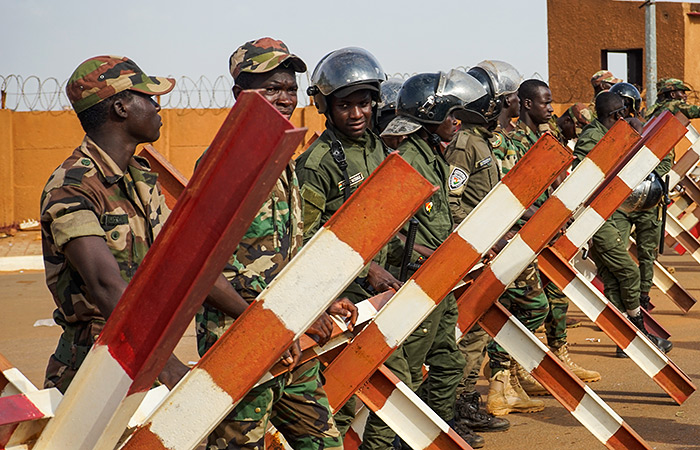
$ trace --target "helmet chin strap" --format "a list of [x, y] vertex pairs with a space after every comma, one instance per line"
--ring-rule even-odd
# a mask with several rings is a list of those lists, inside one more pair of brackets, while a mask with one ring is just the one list
[[442, 139], [435, 133], [428, 132], [428, 136], [427, 141], [430, 146], [437, 152], [439, 153], [441, 149], [440, 146]]

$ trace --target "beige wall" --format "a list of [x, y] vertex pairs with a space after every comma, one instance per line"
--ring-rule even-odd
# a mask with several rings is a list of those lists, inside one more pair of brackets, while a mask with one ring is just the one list
[[[0, 183], [4, 188], [0, 196], [0, 225], [15, 223], [22, 220], [39, 218], [39, 202], [43, 186], [52, 172], [80, 143], [84, 134], [78, 120], [72, 111], [18, 112], [0, 109]], [[160, 139], [153, 145], [187, 177], [191, 175], [196, 160], [209, 144], [228, 113], [228, 109], [185, 110], [168, 109], [160, 111], [164, 122]], [[316, 111], [315, 107], [297, 108], [291, 121], [296, 125], [308, 127], [306, 142], [314, 132], [323, 130], [323, 118]], [[306, 147], [304, 142], [298, 151]]]

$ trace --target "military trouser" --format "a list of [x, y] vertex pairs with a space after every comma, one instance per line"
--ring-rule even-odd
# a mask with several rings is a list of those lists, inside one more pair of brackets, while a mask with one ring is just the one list
[[[538, 269], [537, 262], [532, 262], [506, 290], [499, 300], [527, 329], [533, 332], [542, 325], [549, 311], [548, 301], [544, 292]], [[510, 355], [494, 340], [487, 347], [490, 360], [490, 365], [493, 374], [499, 371], [510, 367]]]
[[47, 366], [44, 385], [46, 389], [54, 387], [64, 394], [75, 376], [84, 359], [104, 327], [105, 321], [100, 319], [96, 319], [88, 322], [81, 322], [62, 325], [64, 330], [60, 337], [56, 350], [50, 358]]
[[466, 364], [463, 372], [463, 376], [457, 388], [457, 397], [464, 392], [470, 393], [475, 391], [481, 367], [486, 355], [486, 348], [492, 340], [491, 336], [481, 328], [479, 324], [475, 324], [463, 337], [458, 344], [460, 350], [466, 360]]
[[342, 441], [335, 425], [326, 394], [323, 389], [319, 362], [314, 360], [303, 364], [291, 372], [277, 377], [251, 390], [215, 430], [208, 437], [207, 450], [230, 450], [242, 448], [260, 450], [264, 449], [264, 436], [269, 421], [279, 430], [294, 450], [342, 449]]
[[604, 295], [622, 312], [633, 310], [640, 306], [639, 302], [640, 292], [640, 276], [638, 267], [632, 259], [627, 249], [627, 242], [623, 240], [619, 231], [610, 218], [603, 225], [595, 234], [592, 239], [593, 244], [590, 250], [590, 256], [596, 265], [597, 273], [604, 285]]
[[549, 281], [545, 287], [545, 292], [549, 305], [549, 310], [545, 322], [547, 342], [550, 347], [559, 348], [567, 342], [567, 336], [566, 321], [569, 304], [569, 298], [553, 283]]
[[[415, 391], [444, 421], [453, 420], [457, 387], [464, 373], [465, 360], [458, 348], [455, 337], [458, 311], [454, 295], [450, 294], [442, 301], [425, 320], [388, 359], [384, 364], [400, 379]], [[391, 449], [395, 433], [374, 414], [370, 414], [366, 423], [361, 450], [384, 450]], [[428, 378], [423, 382], [423, 364], [429, 365]]]
[[660, 240], [662, 222], [659, 217], [659, 207], [655, 207], [648, 210], [642, 211], [637, 211], [627, 214], [617, 210], [612, 217], [616, 227], [619, 231], [624, 243], [628, 242], [631, 232], [632, 225], [634, 225], [634, 236], [636, 242], [640, 276], [640, 291], [648, 293], [653, 285], [653, 273], [654, 263], [657, 258]]

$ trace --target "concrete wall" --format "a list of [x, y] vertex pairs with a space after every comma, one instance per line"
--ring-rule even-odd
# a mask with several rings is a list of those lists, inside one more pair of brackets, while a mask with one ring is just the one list
[[[607, 0], [547, 0], [548, 17], [549, 67], [549, 80], [555, 103], [569, 105], [576, 102], [590, 103], [593, 95], [589, 77], [601, 68], [601, 50], [624, 50], [638, 48], [645, 49], [645, 9], [639, 7], [643, 2], [634, 2]], [[657, 23], [657, 45], [658, 77], [695, 78], [700, 77], [698, 62], [693, 52], [700, 40], [700, 30], [691, 25], [700, 23], [700, 18], [687, 16], [691, 6], [683, 3], [662, 3], [656, 3]]]
[[[44, 185], [53, 170], [81, 143], [84, 133], [75, 114], [71, 111], [18, 112], [0, 109], [0, 183], [4, 188], [0, 196], [0, 225], [8, 224], [27, 219], [38, 219], [40, 196]], [[228, 109], [185, 110], [168, 109], [160, 111], [163, 121], [160, 139], [153, 145], [187, 177], [191, 176], [195, 162], [209, 144], [228, 113]], [[314, 132], [322, 132], [324, 119], [312, 106], [297, 109], [291, 121], [296, 125], [309, 127], [305, 141], [309, 140]], [[298, 149], [297, 154], [306, 147], [305, 142]]]

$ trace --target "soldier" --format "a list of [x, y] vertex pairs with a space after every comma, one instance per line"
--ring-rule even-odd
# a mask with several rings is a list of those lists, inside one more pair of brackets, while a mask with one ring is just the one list
[[399, 90], [404, 81], [396, 78], [390, 78], [382, 83], [380, 87], [380, 101], [378, 105], [375, 133], [381, 138], [387, 148], [393, 150], [397, 149], [399, 145], [406, 136], [382, 136], [381, 133], [396, 115], [396, 103]]
[[[484, 96], [485, 91], [477, 80], [461, 71], [453, 70], [448, 73], [426, 73], [413, 76], [404, 82], [399, 93], [397, 103], [397, 117], [388, 125], [383, 134], [391, 136], [406, 136], [398, 148], [400, 155], [429, 181], [440, 188], [414, 216], [418, 223], [411, 261], [428, 258], [454, 229], [448, 197], [447, 184], [461, 184], [466, 174], [450, 174], [449, 166], [443, 155], [441, 143], [451, 141], [457, 130], [456, 114], [468, 103]], [[454, 332], [458, 314], [456, 300], [453, 294], [449, 293], [386, 363], [402, 378], [408, 376], [408, 383], [442, 419], [452, 426], [474, 449], [484, 446], [483, 438], [472, 433], [464, 422], [455, 423], [456, 390], [464, 372], [465, 360], [457, 345]], [[401, 246], [395, 254], [390, 254], [390, 263], [395, 267], [400, 266], [403, 253], [410, 250]], [[373, 442], [380, 440], [364, 431], [363, 448], [383, 448]], [[387, 426], [383, 449], [389, 448], [391, 433]], [[422, 370], [425, 363], [431, 368], [424, 383]], [[408, 366], [408, 375], [399, 370], [405, 359]], [[406, 235], [408, 225], [403, 229]]]
[[[99, 56], [85, 60], [73, 73], [67, 83], [66, 92], [86, 134], [80, 146], [53, 172], [44, 188], [41, 199], [42, 242], [47, 283], [57, 307], [53, 318], [63, 329], [56, 351], [50, 358], [46, 372], [45, 388], [54, 387], [65, 392], [91, 347], [169, 215], [156, 175], [151, 173], [147, 160], [134, 155], [137, 145], [156, 141], [160, 135], [161, 119], [159, 115], [160, 107], [151, 96], [167, 94], [174, 86], [174, 79], [147, 76], [131, 59], [115, 56]], [[248, 306], [221, 276], [206, 301], [237, 317]], [[171, 389], [188, 369], [172, 355], [158, 379]]]
[[496, 127], [491, 131], [493, 136], [489, 139], [489, 143], [493, 150], [496, 161], [502, 175], [504, 175], [514, 166], [518, 159], [515, 148], [510, 139], [509, 135], [515, 128], [511, 119], [518, 118], [520, 111], [520, 100], [516, 91], [505, 96], [502, 100], [502, 107], [498, 117]]
[[[208, 436], [208, 450], [249, 448], [254, 449], [264, 448], [264, 437], [268, 422], [272, 422], [294, 449], [325, 449], [342, 448], [342, 439], [336, 427], [320, 375], [320, 366], [318, 360], [311, 360], [276, 378], [253, 388], [218, 427]], [[302, 203], [294, 167], [294, 161], [290, 161], [234, 252], [224, 273], [234, 288], [246, 302], [251, 303], [293, 258], [302, 246]], [[284, 42], [267, 37], [245, 43], [230, 56], [229, 65], [234, 81], [233, 94], [237, 98], [243, 90], [256, 90], [282, 114], [289, 120], [297, 104], [297, 90], [296, 73], [306, 72], [306, 65], [298, 56], [291, 54]], [[196, 316], [198, 351], [202, 356], [230, 326], [235, 319], [216, 308], [205, 304]], [[328, 340], [333, 327], [331, 318], [325, 312], [307, 332], [322, 344]], [[349, 317], [352, 326], [357, 314], [356, 307], [346, 299], [339, 299], [329, 308], [328, 313]]]
[[595, 102], [595, 99], [599, 93], [608, 90], [615, 84], [624, 81], [620, 79], [615, 77], [610, 71], [606, 70], [600, 70], [594, 74], [591, 78], [591, 84], [594, 90], [594, 95], [593, 99]]
[[700, 118], [700, 106], [687, 103], [687, 92], [691, 90], [683, 81], [675, 78], [661, 79], [657, 84], [657, 103], [648, 109], [646, 119], [659, 115], [662, 111], [667, 110], [674, 114], [680, 112], [690, 119]]
[[[600, 373], [582, 368], [570, 359], [566, 337], [566, 313], [568, 309], [568, 298], [554, 286], [549, 287], [551, 299], [545, 294], [536, 259], [513, 283], [499, 300], [533, 333], [550, 317], [547, 327], [547, 341], [554, 354], [583, 381], [596, 381], [600, 379]], [[518, 91], [521, 107], [519, 119], [511, 138], [520, 159], [531, 148], [540, 137], [542, 128], [547, 129], [553, 110], [551, 106], [552, 97], [548, 85], [541, 80], [531, 79], [523, 82]], [[509, 355], [494, 341], [488, 348], [493, 374], [508, 367], [512, 372], [516, 373], [521, 386], [529, 395], [544, 395], [548, 393], [544, 387], [516, 362], [509, 364]], [[497, 388], [492, 396], [490, 391], [488, 406], [490, 412], [496, 415], [519, 411], [500, 392], [500, 383], [492, 383], [492, 388]], [[523, 216], [523, 220], [528, 220], [549, 195], [545, 192]], [[526, 410], [541, 410], [544, 405], [538, 405], [538, 409], [533, 407]], [[522, 220], [517, 226], [522, 226]]]
[[[638, 268], [631, 258], [627, 249], [628, 235], [626, 239], [618, 227], [618, 222], [613, 214], [593, 236], [590, 254], [596, 265], [597, 271], [603, 282], [605, 296], [621, 311], [626, 314], [630, 321], [664, 352], [670, 351], [672, 347], [671, 342], [646, 332], [640, 307], [640, 273]], [[584, 129], [575, 147], [573, 168], [577, 165], [590, 151], [616, 121], [624, 116], [625, 106], [621, 97], [614, 93], [601, 93], [596, 100], [596, 107], [597, 119]], [[617, 357], [625, 357], [624, 353], [618, 346]]]
[[[466, 110], [454, 113], [462, 122], [461, 128], [445, 151], [445, 157], [450, 166], [448, 189], [451, 213], [456, 225], [463, 221], [476, 206], [495, 186], [499, 181], [501, 172], [499, 163], [504, 157], [496, 157], [489, 141], [495, 136], [491, 131], [498, 125], [507, 126], [513, 116], [512, 108], [519, 105], [517, 90], [522, 78], [515, 68], [501, 61], [484, 61], [468, 71], [480, 77], [485, 81], [485, 95], [465, 106]], [[480, 410], [481, 397], [476, 390], [476, 384], [486, 351], [486, 347], [493, 339], [477, 324], [467, 332], [459, 343], [459, 347], [466, 359], [464, 374], [457, 390], [456, 415], [459, 422], [463, 422], [475, 431], [503, 431], [509, 429], [510, 423], [505, 419], [497, 418], [485, 411]]]
[[[301, 195], [303, 199], [304, 241], [310, 239], [320, 227], [335, 213], [351, 194], [379, 165], [385, 157], [385, 150], [381, 139], [371, 131], [373, 119], [379, 95], [380, 85], [386, 77], [377, 59], [365, 49], [349, 47], [331, 52], [320, 61], [313, 72], [307, 93], [313, 97], [318, 111], [326, 116], [326, 129], [296, 161], [296, 173], [299, 179]], [[356, 303], [369, 297], [371, 291], [381, 291], [400, 288], [401, 283], [384, 269], [387, 251], [385, 246], [342, 295]], [[336, 413], [336, 422], [342, 436], [346, 432], [354, 415], [355, 396]]]

